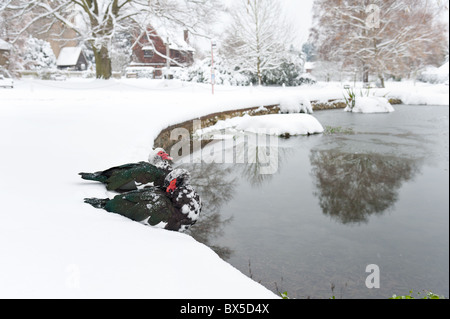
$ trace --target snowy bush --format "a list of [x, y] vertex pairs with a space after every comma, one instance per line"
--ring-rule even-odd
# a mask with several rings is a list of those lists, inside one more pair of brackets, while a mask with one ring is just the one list
[[[242, 74], [229, 65], [219, 56], [214, 60], [215, 76], [215, 83], [219, 85], [245, 86], [250, 84], [250, 80], [246, 75]], [[206, 58], [200, 61], [197, 61], [190, 67], [180, 70], [174, 74], [174, 77], [184, 81], [211, 84], [211, 67], [212, 63], [211, 58]]]
[[50, 45], [47, 41], [34, 38], [35, 37], [30, 36], [26, 41], [22, 50], [20, 54], [21, 62], [23, 69], [28, 70], [35, 70], [56, 69], [56, 58]]
[[364, 96], [360, 97], [357, 97], [355, 103], [354, 107], [345, 107], [345, 111], [349, 112], [362, 113], [390, 113], [395, 111], [394, 109], [387, 99], [383, 97], [369, 96]]
[[303, 64], [295, 63], [294, 62], [285, 60], [278, 68], [270, 70], [263, 71], [263, 75], [262, 80], [264, 84], [269, 85], [278, 85], [295, 86], [299, 86], [305, 84], [315, 84], [316, 80], [309, 74], [303, 74]]
[[[131, 62], [131, 54], [130, 49], [133, 44], [128, 34], [118, 33], [115, 37], [112, 45], [111, 52], [111, 58], [112, 70], [115, 72], [124, 72], [126, 68]], [[91, 61], [94, 63], [96, 61]]]
[[127, 77], [146, 78], [153, 79], [154, 77], [154, 73], [155, 69], [152, 67], [140, 67], [130, 66], [125, 69], [125, 73]]
[[[302, 73], [303, 68], [301, 63], [295, 63], [291, 61], [285, 60], [279, 68], [263, 71], [263, 83], [267, 85], [276, 85], [297, 86], [305, 84], [313, 84], [317, 82], [311, 75]], [[251, 83], [258, 83], [258, 79], [257, 75], [246, 72], [241, 72], [239, 68], [232, 65], [220, 57], [216, 57], [214, 65], [215, 69], [215, 83], [220, 85], [245, 86]], [[191, 67], [183, 69], [175, 74], [175, 78], [185, 81], [210, 84], [211, 82], [211, 59], [207, 58], [200, 61], [195, 62]]]
[[303, 95], [294, 95], [292, 96], [286, 96], [281, 99], [280, 104], [280, 112], [283, 113], [307, 113], [311, 114], [313, 113], [313, 109], [310, 102], [309, 98]]
[[417, 79], [422, 82], [430, 83], [434, 84], [443, 83], [447, 82], [449, 79], [449, 62], [445, 63], [445, 64], [438, 68], [432, 66], [428, 67], [425, 71], [420, 74]]

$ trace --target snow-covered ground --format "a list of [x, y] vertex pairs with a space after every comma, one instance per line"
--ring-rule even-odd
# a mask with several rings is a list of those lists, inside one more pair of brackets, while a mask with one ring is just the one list
[[[209, 86], [156, 80], [125, 80], [119, 81], [71, 80], [63, 82], [23, 80], [17, 81], [15, 89], [0, 89], [0, 171], [2, 182], [0, 186], [0, 298], [273, 298], [277, 296], [220, 259], [212, 250], [184, 234], [150, 228], [116, 215], [97, 210], [82, 202], [85, 197], [108, 197], [103, 185], [82, 181], [77, 174], [82, 171], [96, 171], [120, 164], [146, 159], [157, 134], [169, 125], [211, 113], [252, 106], [271, 105], [300, 96], [307, 96], [311, 100], [341, 99], [344, 93], [340, 84], [321, 84], [311, 87], [294, 88], [216, 87], [216, 94], [212, 96]], [[376, 94], [396, 94], [411, 102], [423, 101], [430, 104], [448, 104], [448, 85], [431, 85], [396, 84]]]

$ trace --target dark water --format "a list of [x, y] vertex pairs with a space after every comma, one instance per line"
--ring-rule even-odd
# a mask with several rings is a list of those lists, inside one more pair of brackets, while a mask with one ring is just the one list
[[[341, 110], [316, 112], [314, 116], [328, 129], [328, 134], [278, 140], [278, 169], [274, 175], [260, 175], [257, 164], [182, 164], [192, 172], [195, 185], [202, 196], [204, 204], [202, 219], [192, 228], [191, 233], [196, 239], [210, 246], [223, 258], [241, 271], [275, 292], [286, 292], [293, 298], [390, 298], [393, 294], [405, 295], [411, 290], [418, 291], [428, 290], [449, 297], [449, 106], [407, 106], [399, 105], [392, 114], [350, 114]], [[366, 266], [376, 264], [380, 271], [380, 288], [366, 288]]]

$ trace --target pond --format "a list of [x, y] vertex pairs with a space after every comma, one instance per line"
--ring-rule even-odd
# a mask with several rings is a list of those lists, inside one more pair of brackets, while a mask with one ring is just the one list
[[[325, 134], [276, 139], [277, 168], [274, 174], [260, 174], [257, 163], [227, 163], [178, 164], [192, 171], [194, 185], [202, 197], [204, 204], [202, 219], [189, 231], [193, 237], [211, 247], [225, 260], [242, 272], [276, 293], [285, 292], [292, 298], [387, 298], [394, 294], [405, 295], [411, 290], [419, 292], [426, 290], [449, 297], [449, 106], [414, 106], [396, 105], [396, 112], [388, 114], [351, 114], [341, 110], [319, 111], [313, 115], [327, 128]], [[369, 289], [366, 285], [366, 278], [376, 274], [365, 268], [369, 265], [379, 266], [379, 288]]]

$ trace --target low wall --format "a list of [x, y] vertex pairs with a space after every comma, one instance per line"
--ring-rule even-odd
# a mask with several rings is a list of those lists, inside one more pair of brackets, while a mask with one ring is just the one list
[[[192, 137], [193, 131], [193, 120], [200, 120], [202, 128], [213, 126], [220, 120], [225, 120], [234, 117], [244, 116], [246, 114], [253, 116], [258, 116], [270, 114], [276, 114], [280, 113], [279, 105], [268, 105], [270, 106], [258, 107], [254, 107], [236, 110], [214, 113], [201, 117], [170, 126], [160, 132], [160, 133], [154, 141], [154, 147], [161, 147], [170, 153], [170, 151], [173, 145], [177, 144], [180, 140], [171, 140], [170, 135], [173, 129], [179, 128], [183, 128], [189, 131]], [[322, 102], [312, 101], [313, 110], [317, 111], [321, 110], [342, 109], [346, 107], [346, 103], [341, 100], [331, 100], [324, 103]], [[202, 147], [211, 141], [206, 140], [202, 140]], [[191, 151], [192, 149], [192, 139], [190, 139], [191, 143]]]

